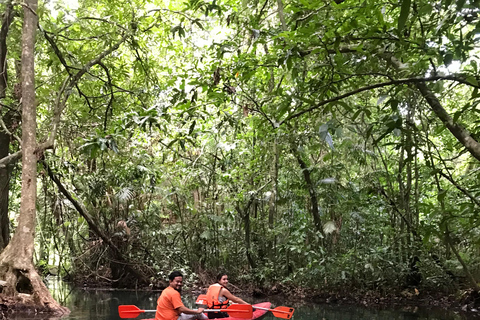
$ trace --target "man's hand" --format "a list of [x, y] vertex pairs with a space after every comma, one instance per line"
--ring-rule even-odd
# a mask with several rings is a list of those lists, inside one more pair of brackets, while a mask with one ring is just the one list
[[204, 309], [205, 308], [199, 308], [197, 309], [198, 313], [199, 314], [203, 313]]

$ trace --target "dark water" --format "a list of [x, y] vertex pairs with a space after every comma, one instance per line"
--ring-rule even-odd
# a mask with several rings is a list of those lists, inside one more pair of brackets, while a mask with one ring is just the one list
[[[62, 282], [50, 280], [49, 285], [50, 290], [58, 302], [70, 309], [72, 313], [61, 320], [118, 320], [118, 305], [137, 305], [140, 309], [155, 309], [159, 292], [92, 290], [84, 290], [80, 288], [74, 288]], [[383, 310], [361, 307], [337, 305], [292, 304], [287, 301], [274, 301], [270, 300], [274, 306], [284, 305], [295, 308], [293, 320], [396, 320], [421, 320], [425, 319], [446, 320], [467, 320], [480, 318], [469, 315], [440, 310], [410, 307]], [[27, 315], [15, 315], [7, 319], [23, 320], [27, 319], [58, 320], [56, 318]], [[184, 294], [182, 298], [187, 307], [194, 307], [194, 297]], [[154, 313], [146, 313], [134, 319], [141, 319], [154, 318]], [[265, 320], [281, 319], [275, 317], [269, 313]], [[252, 300], [247, 297], [243, 297], [246, 301], [254, 303], [261, 302]]]

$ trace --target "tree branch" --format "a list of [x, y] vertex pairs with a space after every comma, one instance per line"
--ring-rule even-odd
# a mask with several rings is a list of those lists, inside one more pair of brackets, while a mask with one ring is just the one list
[[436, 76], [420, 78], [415, 77], [411, 78], [401, 79], [380, 83], [369, 85], [343, 94], [326, 100], [324, 100], [314, 106], [293, 114], [283, 120], [278, 124], [280, 125], [295, 118], [299, 117], [306, 113], [313, 111], [328, 103], [335, 102], [362, 92], [384, 87], [388, 86], [404, 84], [415, 83], [421, 83], [442, 80], [446, 80], [459, 82], [465, 84], [476, 87], [480, 87], [474, 85], [470, 83], [464, 79], [458, 76], [440, 76]]
[[0, 160], [0, 168], [3, 168], [12, 163], [16, 161], [22, 157], [22, 150], [21, 150], [1, 159]]
[[110, 88], [110, 99], [108, 103], [105, 111], [104, 124], [104, 132], [106, 131], [107, 127], [107, 125], [108, 113], [111, 108], [113, 104], [114, 96], [112, 84], [112, 80], [108, 69], [101, 61], [99, 64], [104, 70], [107, 76], [108, 82], [108, 84]]
[[77, 73], [65, 79], [65, 80], [60, 91], [58, 92], [54, 112], [54, 117], [51, 132], [46, 142], [39, 145], [38, 149], [46, 149], [53, 146], [57, 131], [60, 123], [61, 115], [66, 105], [66, 103], [72, 91], [73, 87], [77, 85], [78, 82], [84, 74], [88, 72], [93, 66], [99, 64], [103, 58], [109, 55], [120, 47], [120, 45], [126, 41], [130, 35], [127, 31], [120, 40], [112, 46], [100, 54], [95, 58], [86, 63]]
[[466, 196], [474, 203], [479, 207], [480, 207], [480, 201], [475, 198], [472, 194], [457, 183], [451, 176], [446, 174], [442, 171], [440, 170], [438, 173], [446, 179], [454, 186]]
[[0, 125], [7, 135], [12, 136], [18, 141], [20, 146], [21, 146], [22, 142], [20, 138], [16, 135], [10, 132], [6, 126], [2, 118], [0, 116]]
[[473, 156], [480, 161], [480, 143], [471, 136], [469, 131], [462, 126], [455, 122], [447, 112], [442, 106], [440, 102], [437, 98], [424, 82], [420, 82], [415, 84], [417, 88], [430, 106], [433, 111], [448, 129], [457, 139], [470, 153]]

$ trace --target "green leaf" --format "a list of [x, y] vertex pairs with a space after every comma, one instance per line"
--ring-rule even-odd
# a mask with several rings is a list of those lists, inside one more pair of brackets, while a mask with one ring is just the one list
[[398, 107], [399, 101], [395, 99], [391, 99], [389, 102], [391, 106], [392, 110], [392, 111], [397, 112], [398, 112]]
[[173, 147], [171, 146], [176, 142], [177, 142], [178, 139], [173, 139], [167, 146], [167, 148]]
[[351, 119], [353, 121], [357, 120], [356, 119], [362, 111], [362, 109], [358, 109], [354, 114]]
[[437, 136], [439, 134], [447, 128], [442, 124], [435, 128], [434, 132]]
[[204, 28], [202, 24], [197, 20], [196, 19], [195, 24], [202, 30], [204, 30]]
[[446, 194], [446, 190], [443, 190], [439, 192], [437, 196], [437, 198], [439, 202], [443, 202], [443, 201], [445, 198]]
[[478, 97], [479, 96], [478, 92], [478, 88], [475, 88], [472, 92], [471, 98], [469, 99], [473, 99]]
[[452, 52], [448, 52], [444, 55], [443, 59], [444, 63], [446, 66], [450, 65], [453, 59], [453, 54]]
[[453, 118], [453, 122], [457, 122], [458, 120], [458, 119], [462, 113], [462, 111], [457, 111], [456, 113], [455, 111]]
[[196, 121], [193, 121], [193, 122], [190, 127], [189, 129], [189, 133], [187, 134], [191, 135], [195, 127], [196, 123]]
[[336, 103], [341, 106], [342, 106], [348, 111], [352, 111], [352, 109], [346, 102], [342, 101], [337, 101]]
[[475, 60], [471, 60], [470, 63], [470, 64], [476, 74], [478, 71], [478, 66], [476, 61]]
[[407, 20], [409, 13], [411, 4], [411, 0], [402, 0], [400, 15], [398, 21], [398, 32], [401, 33], [402, 33], [403, 30]]
[[280, 107], [277, 113], [277, 118], [280, 119], [282, 118], [285, 113], [289, 110], [290, 106], [290, 104], [288, 103], [283, 103]]
[[179, 36], [181, 39], [182, 35], [184, 39], [185, 37], [185, 33], [186, 35], [184, 28], [180, 27], [179, 30]]
[[471, 84], [475, 86], [478, 86], [478, 82], [475, 76], [469, 75], [471, 76], [469, 76], [465, 79]]

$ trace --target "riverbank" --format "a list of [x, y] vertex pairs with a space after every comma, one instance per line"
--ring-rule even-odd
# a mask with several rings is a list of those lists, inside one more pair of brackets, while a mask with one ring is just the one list
[[[265, 297], [275, 297], [279, 300], [288, 301], [292, 303], [301, 305], [302, 302], [306, 302], [318, 304], [363, 306], [369, 308], [381, 309], [394, 308], [399, 308], [414, 312], [418, 308], [429, 308], [440, 309], [457, 312], [466, 315], [480, 318], [480, 297], [479, 293], [470, 289], [465, 289], [450, 293], [413, 288], [408, 288], [400, 290], [394, 288], [379, 290], [364, 290], [352, 288], [348, 290], [314, 290], [306, 288], [290, 288], [287, 290], [273, 286], [274, 292], [265, 289], [263, 293]], [[259, 295], [261, 291], [257, 291], [257, 296]]]

